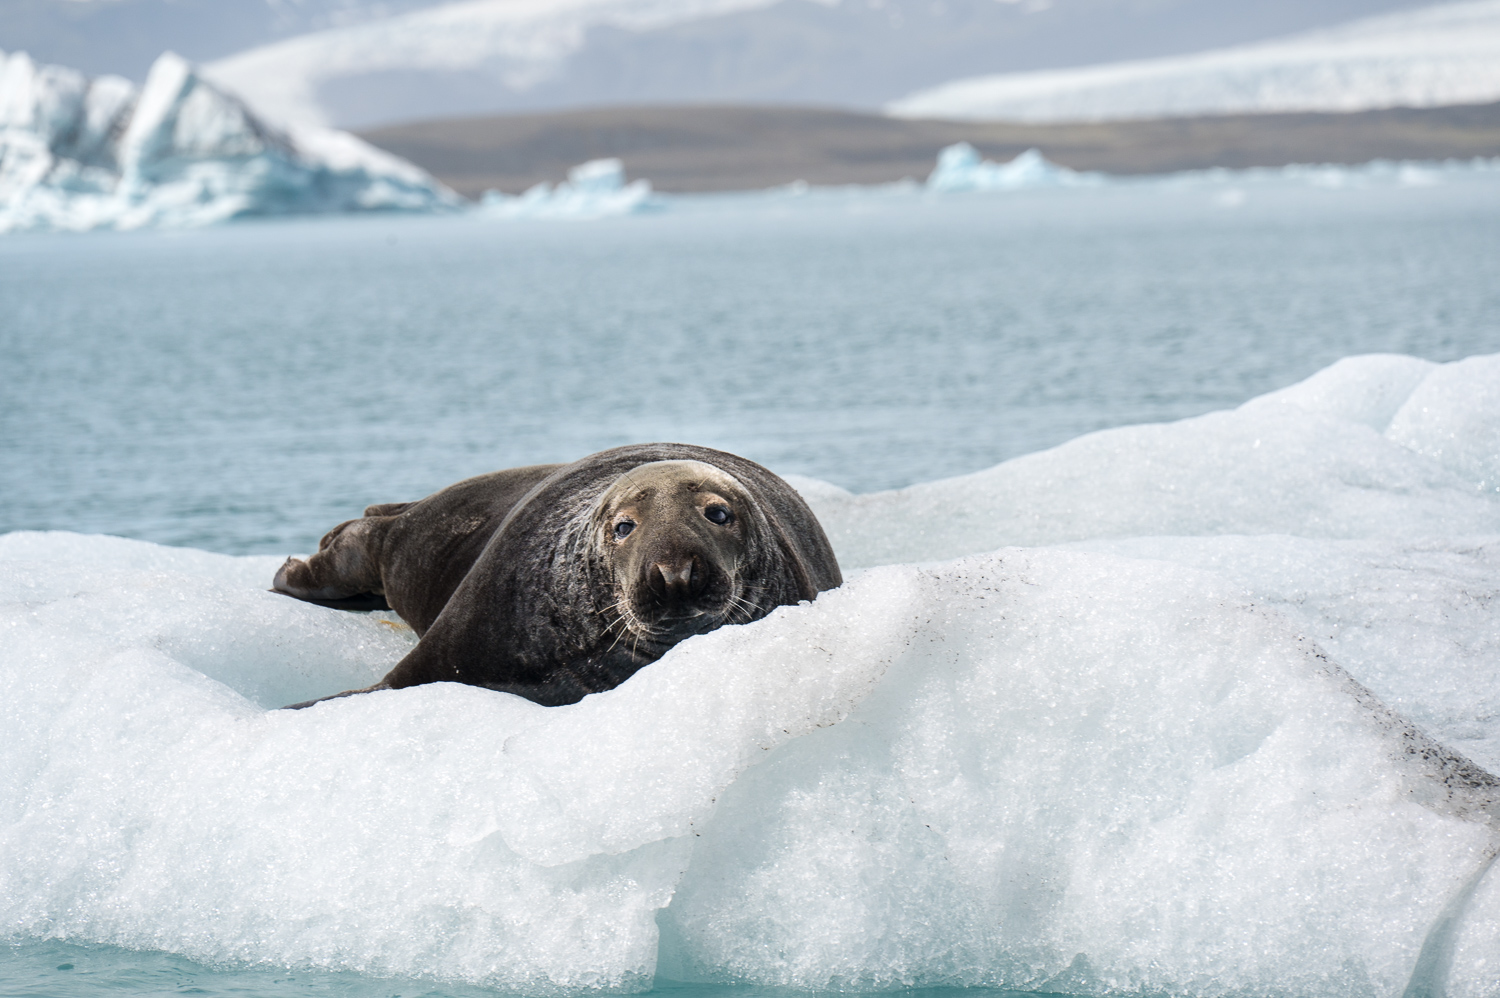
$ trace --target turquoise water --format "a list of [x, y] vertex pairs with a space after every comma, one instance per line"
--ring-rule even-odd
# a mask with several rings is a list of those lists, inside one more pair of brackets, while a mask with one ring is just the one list
[[1109, 426], [1193, 416], [1296, 381], [1345, 355], [1389, 350], [1443, 361], [1500, 349], [1500, 181], [1483, 173], [1429, 187], [1326, 190], [1294, 185], [1255, 187], [1237, 208], [1221, 207], [1217, 189], [1126, 187], [926, 200], [920, 196], [706, 199], [685, 210], [591, 223], [485, 223], [463, 218], [389, 218], [250, 224], [190, 232], [0, 239], [0, 347], [8, 388], [0, 398], [0, 529], [53, 528], [104, 532], [234, 553], [306, 550], [326, 528], [373, 502], [415, 498], [467, 475], [524, 463], [568, 460], [607, 446], [649, 439], [680, 439], [738, 451], [771, 466], [866, 491], [969, 472]]
[[[102, 998], [138, 995], [199, 995], [217, 998], [248, 995], [257, 998], [495, 998], [506, 993], [476, 986], [409, 979], [376, 979], [355, 974], [242, 968], [210, 968], [170, 954], [132, 951], [106, 946], [83, 946], [45, 941], [0, 948], [0, 993], [10, 998]], [[799, 993], [777, 988], [659, 982], [647, 995], [657, 998], [792, 998]], [[915, 989], [899, 992], [906, 998], [1008, 998], [1019, 993], [993, 989]]]
[[49, 942], [15, 946], [0, 950], [0, 993], [12, 998], [90, 998], [107, 995], [161, 995], [182, 994], [222, 996], [253, 994], [265, 998], [302, 998], [307, 995], [340, 998], [471, 998], [496, 995], [494, 991], [470, 986], [436, 985], [432, 982], [381, 980], [332, 973], [209, 968], [170, 954], [132, 951], [106, 946], [83, 946]]

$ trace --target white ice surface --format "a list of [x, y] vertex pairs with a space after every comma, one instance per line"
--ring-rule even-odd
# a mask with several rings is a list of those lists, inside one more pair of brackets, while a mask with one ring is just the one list
[[886, 110], [899, 117], [977, 120], [1071, 121], [1169, 117], [1183, 115], [1311, 111], [1340, 112], [1393, 107], [1418, 107], [1486, 103], [1500, 99], [1500, 0], [1426, 6], [1272, 41], [1186, 55], [1066, 69], [1011, 73], [965, 78], [914, 93], [889, 104]]
[[647, 208], [651, 203], [652, 187], [648, 179], [638, 179], [627, 184], [622, 161], [616, 157], [589, 161], [570, 168], [566, 181], [553, 186], [545, 182], [535, 185], [519, 196], [509, 196], [494, 190], [487, 191], [478, 210], [482, 216], [494, 218], [531, 218], [585, 220], [631, 214]]
[[62, 67], [36, 65], [25, 53], [0, 54], [0, 232], [39, 229], [75, 230], [194, 226], [241, 216], [367, 210], [435, 210], [456, 207], [460, 199], [421, 170], [346, 133], [305, 125], [284, 133], [258, 119], [247, 107], [200, 78], [191, 65], [169, 52], [156, 60], [141, 91], [117, 76], [89, 79]]
[[616, 690], [558, 709], [451, 683], [352, 698], [293, 713], [264, 708], [368, 681], [401, 657], [412, 637], [386, 615], [342, 615], [264, 592], [276, 558], [240, 559], [70, 534], [10, 534], [0, 544], [0, 932], [166, 949], [196, 957], [469, 979], [523, 991], [644, 986], [654, 975], [811, 988], [972, 983], [1088, 994], [1397, 996], [1411, 983], [1459, 998], [1500, 996], [1500, 875], [1484, 875], [1500, 818], [1483, 774], [1440, 743], [1500, 770], [1500, 539], [1498, 355], [1447, 365], [1387, 356], [1354, 358], [1238, 409], [1167, 425], [1110, 430], [967, 477], [866, 497], [797, 479], [832, 535], [851, 581], [813, 602], [686, 642]]
[[1126, 427], [1087, 435], [1051, 450], [1027, 455], [978, 473], [887, 492], [812, 502], [844, 565], [857, 566], [942, 559], [1014, 545], [1047, 545], [1087, 539], [1177, 535], [1290, 535], [1320, 539], [1421, 539], [1500, 533], [1500, 484], [1497, 480], [1500, 354], [1441, 366], [1409, 357], [1371, 356], [1343, 360], [1300, 384], [1252, 400], [1239, 408], [1172, 423]]

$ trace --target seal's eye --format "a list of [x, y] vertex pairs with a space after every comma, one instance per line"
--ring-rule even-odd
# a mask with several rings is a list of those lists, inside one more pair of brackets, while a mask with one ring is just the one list
[[734, 517], [730, 510], [724, 506], [715, 504], [705, 508], [704, 513], [706, 518], [717, 525], [726, 526], [733, 522]]
[[627, 520], [622, 520], [615, 524], [613, 531], [614, 538], [617, 540], [623, 540], [632, 532], [636, 525], [633, 521]]

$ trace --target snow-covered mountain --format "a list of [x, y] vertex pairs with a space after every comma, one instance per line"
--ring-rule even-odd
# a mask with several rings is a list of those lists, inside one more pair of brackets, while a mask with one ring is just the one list
[[673, 0], [462, 0], [285, 39], [207, 64], [204, 72], [273, 117], [351, 127], [438, 117], [625, 103], [800, 103], [874, 108], [916, 90], [962, 76], [1178, 54], [1271, 38], [1386, 11], [1424, 6], [1420, 0], [1152, 0]]
[[[332, 81], [394, 73], [480, 73], [487, 88], [521, 93], [544, 81], [562, 61], [579, 50], [590, 30], [609, 29], [639, 33], [765, 5], [771, 0], [467, 0], [359, 26], [304, 35], [209, 64], [204, 71], [217, 82], [242, 95], [267, 114], [284, 121], [327, 122], [332, 116], [320, 104], [319, 87]], [[440, 96], [433, 109], [447, 104]]]
[[306, 32], [353, 25], [435, 5], [444, 0], [0, 0], [0, 49], [29, 52], [37, 61], [74, 67], [88, 75], [118, 74], [139, 82], [162, 51], [175, 51], [198, 63]]
[[1189, 56], [1113, 63], [1077, 69], [1002, 74], [961, 79], [907, 96], [888, 105], [889, 112], [900, 117], [1044, 122], [1113, 120], [1207, 114], [1313, 111], [1350, 111], [1396, 107], [1427, 107], [1500, 101], [1500, 0], [1480, 0], [1370, 18], [1341, 27], [1311, 32], [1276, 41], [1209, 51]]
[[26, 53], [0, 54], [0, 232], [30, 229], [74, 230], [205, 224], [239, 216], [365, 210], [433, 210], [456, 204], [458, 199], [423, 171], [348, 134], [302, 125], [283, 132], [262, 122], [240, 102], [201, 79], [188, 62], [168, 52], [155, 61], [140, 92], [125, 78], [106, 76], [93, 79], [61, 66], [38, 66]]

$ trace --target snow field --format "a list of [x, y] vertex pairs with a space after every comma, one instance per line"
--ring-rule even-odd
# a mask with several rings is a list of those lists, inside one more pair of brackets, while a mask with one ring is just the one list
[[0, 539], [0, 932], [168, 950], [198, 958], [466, 979], [531, 993], [648, 986], [654, 976], [812, 988], [983, 984], [1076, 993], [1398, 995], [1411, 984], [1462, 998], [1499, 995], [1500, 883], [1486, 868], [1495, 851], [1500, 754], [1495, 598], [1500, 592], [1500, 355], [1440, 365], [1403, 357], [1356, 357], [1237, 409], [1170, 424], [1109, 430], [963, 478], [862, 497], [800, 479], [851, 577], [844, 587], [755, 623], [691, 639], [621, 687], [560, 709], [450, 683], [357, 697], [285, 714], [265, 708], [370, 681], [401, 657], [413, 636], [387, 614], [339, 614], [264, 592], [278, 558], [232, 558], [111, 538], [18, 533]]

